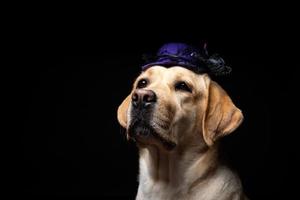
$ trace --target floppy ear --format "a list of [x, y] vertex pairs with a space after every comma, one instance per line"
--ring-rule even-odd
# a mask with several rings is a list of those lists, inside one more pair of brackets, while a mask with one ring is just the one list
[[128, 109], [131, 99], [131, 95], [132, 94], [128, 95], [119, 107], [118, 106], [117, 117], [119, 122], [122, 127], [125, 128], [127, 127], [127, 114]]
[[208, 98], [206, 112], [203, 118], [202, 124], [203, 136], [206, 143], [210, 146], [219, 138], [223, 136], [227, 135], [234, 131], [241, 123], [243, 120], [243, 115], [241, 111], [234, 105], [231, 99], [228, 95], [215, 81], [209, 80]]

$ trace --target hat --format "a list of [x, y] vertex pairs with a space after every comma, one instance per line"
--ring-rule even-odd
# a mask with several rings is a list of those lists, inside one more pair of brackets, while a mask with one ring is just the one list
[[154, 57], [151, 58], [143, 56], [146, 62], [142, 67], [143, 72], [144, 71], [149, 68], [153, 66], [158, 65], [166, 67], [179, 66], [186, 68], [193, 71], [197, 73], [207, 73], [217, 75], [225, 75], [231, 73], [231, 68], [225, 65], [224, 61], [221, 57], [216, 54], [209, 56], [206, 47], [206, 43], [202, 49], [198, 49], [190, 45], [183, 43], [167, 43], [162, 46]]

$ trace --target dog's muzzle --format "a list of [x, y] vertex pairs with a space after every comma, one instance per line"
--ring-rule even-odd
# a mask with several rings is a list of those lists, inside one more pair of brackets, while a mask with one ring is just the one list
[[159, 141], [165, 148], [171, 150], [177, 145], [175, 143], [164, 138], [153, 128], [152, 124], [153, 116], [153, 112], [155, 112], [155, 108], [157, 101], [157, 97], [155, 93], [151, 90], [141, 89], [137, 89], [132, 95], [132, 100], [131, 115], [130, 124], [128, 130], [128, 135], [134, 140], [143, 143], [147, 143], [154, 140]]
[[141, 89], [136, 89], [132, 95], [132, 97], [131, 122], [129, 128], [129, 135], [134, 138], [137, 137], [146, 137], [150, 135], [153, 131], [150, 125], [150, 121], [152, 120], [153, 111], [157, 100], [156, 94], [151, 90]]

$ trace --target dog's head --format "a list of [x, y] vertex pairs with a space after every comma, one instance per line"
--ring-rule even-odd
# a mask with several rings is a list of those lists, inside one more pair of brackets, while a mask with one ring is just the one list
[[174, 149], [176, 146], [199, 143], [203, 143], [209, 146], [213, 145], [217, 139], [234, 131], [242, 121], [243, 116], [240, 110], [235, 106], [230, 98], [224, 90], [206, 74], [197, 74], [187, 69], [177, 66], [167, 68], [160, 66], [154, 66], [141, 73], [135, 82], [132, 91], [118, 108], [118, 121], [127, 131], [127, 137], [136, 140], [139, 145], [156, 145], [166, 150]]

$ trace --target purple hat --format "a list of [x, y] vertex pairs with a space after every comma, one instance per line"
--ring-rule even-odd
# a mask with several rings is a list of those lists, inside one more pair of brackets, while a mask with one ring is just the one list
[[224, 60], [216, 54], [208, 57], [207, 49], [205, 44], [201, 51], [195, 47], [182, 43], [167, 43], [160, 48], [157, 53], [155, 57], [151, 59], [148, 58], [145, 65], [141, 66], [143, 71], [153, 66], [158, 65], [166, 67], [179, 66], [186, 68], [193, 71], [197, 73], [208, 73], [216, 75], [223, 75], [231, 73], [231, 68], [225, 65]]

